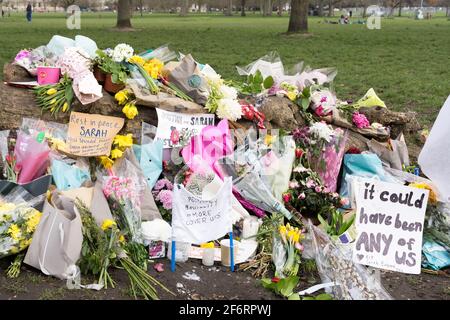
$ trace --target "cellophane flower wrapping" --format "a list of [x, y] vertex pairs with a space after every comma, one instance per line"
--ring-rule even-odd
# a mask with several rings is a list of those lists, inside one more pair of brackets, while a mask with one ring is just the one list
[[103, 192], [109, 203], [111, 210], [120, 230], [124, 232], [131, 241], [139, 243], [143, 243], [141, 223], [141, 205], [145, 191], [146, 183], [145, 178], [139, 174], [129, 160], [123, 158], [119, 165], [114, 166], [111, 175], [103, 177]]
[[346, 250], [339, 246], [323, 231], [309, 222], [307, 226], [309, 235], [312, 239], [316, 264], [322, 281], [322, 283], [334, 282], [337, 284], [330, 288], [334, 297], [336, 300], [391, 300], [392, 298], [382, 285], [379, 279], [374, 275], [363, 265], [352, 262], [352, 249]]
[[24, 189], [20, 185], [12, 190], [8, 195], [0, 198], [0, 258], [19, 253], [27, 248], [30, 244], [34, 233], [42, 215], [42, 213], [32, 207], [38, 202], [42, 200], [43, 196], [39, 197], [33, 197]]
[[334, 130], [334, 134], [329, 142], [324, 147], [321, 153], [318, 157], [311, 155], [309, 161], [311, 168], [318, 173], [329, 192], [335, 192], [337, 188], [337, 183], [340, 170], [345, 151], [345, 147], [348, 136], [347, 131], [344, 131], [338, 128]]

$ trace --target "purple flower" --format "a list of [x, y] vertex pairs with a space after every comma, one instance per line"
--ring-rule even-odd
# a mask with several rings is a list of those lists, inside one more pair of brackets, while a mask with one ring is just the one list
[[161, 190], [165, 188], [169, 190], [173, 190], [173, 185], [168, 179], [164, 178], [157, 181], [154, 187], [154, 190]]
[[30, 57], [30, 51], [26, 50], [22, 50], [16, 55], [15, 60], [15, 61], [19, 61]]
[[309, 127], [305, 126], [305, 127], [294, 129], [292, 133], [293, 135], [294, 140], [297, 142], [301, 142], [306, 145], [307, 144], [309, 144]]
[[361, 129], [366, 128], [370, 126], [370, 123], [365, 115], [358, 112], [354, 112], [352, 118], [352, 120], [356, 127]]
[[312, 188], [316, 186], [314, 185], [316, 185], [314, 181], [310, 179], [308, 179], [306, 183], [306, 187], [308, 188]]
[[155, 200], [160, 201], [165, 209], [167, 210], [171, 210], [172, 208], [172, 204], [173, 192], [170, 190], [162, 190], [158, 195]]

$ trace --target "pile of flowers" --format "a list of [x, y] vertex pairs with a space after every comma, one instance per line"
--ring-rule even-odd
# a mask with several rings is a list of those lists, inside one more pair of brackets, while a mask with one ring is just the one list
[[72, 80], [66, 73], [58, 83], [53, 85], [49, 85], [39, 86], [34, 89], [36, 96], [36, 102], [39, 107], [44, 111], [49, 111], [53, 116], [60, 112], [66, 113], [66, 112], [70, 111], [71, 106], [74, 98], [74, 94], [72, 86]]
[[127, 118], [131, 120], [135, 118], [138, 114], [138, 110], [135, 103], [136, 103], [135, 97], [133, 93], [129, 90], [125, 89], [120, 91], [115, 94], [115, 98], [119, 105], [120, 106], [122, 106], [122, 111]]
[[100, 163], [102, 164], [104, 168], [109, 169], [114, 165], [115, 160], [120, 159], [123, 155], [126, 149], [132, 147], [133, 143], [133, 138], [132, 134], [129, 134], [125, 135], [116, 135], [114, 138], [113, 143], [113, 147], [111, 151], [109, 156], [100, 156], [99, 159]]

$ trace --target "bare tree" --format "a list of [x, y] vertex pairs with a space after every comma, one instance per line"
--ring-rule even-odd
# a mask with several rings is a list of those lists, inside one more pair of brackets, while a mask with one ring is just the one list
[[301, 32], [308, 32], [308, 21], [307, 23], [309, 4], [309, 0], [291, 0], [291, 10], [288, 29], [288, 33]]
[[131, 0], [118, 0], [117, 19], [117, 28], [121, 29], [128, 28], [132, 28], [131, 21]]
[[189, 4], [189, 0], [183, 0], [182, 4], [181, 9], [180, 15], [182, 16], [186, 16], [188, 12]]
[[245, 8], [246, 2], [246, 0], [241, 0], [241, 16], [246, 16]]

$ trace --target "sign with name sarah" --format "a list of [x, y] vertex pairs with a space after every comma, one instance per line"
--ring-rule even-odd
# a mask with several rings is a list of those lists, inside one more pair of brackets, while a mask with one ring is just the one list
[[72, 112], [70, 116], [67, 139], [68, 151], [72, 155], [89, 157], [96, 156], [104, 156], [110, 154], [113, 139], [118, 133], [124, 125], [124, 119], [115, 117], [105, 116], [94, 114], [88, 114], [76, 112]]
[[408, 187], [397, 184], [368, 180], [354, 181], [357, 213], [355, 222], [358, 235], [353, 250], [353, 262], [403, 273], [420, 274], [421, 268], [421, 252], [424, 220], [429, 190]]
[[185, 145], [189, 142], [191, 137], [199, 134], [204, 127], [214, 125], [214, 114], [186, 114], [166, 111], [157, 108], [158, 120], [158, 126], [156, 135], [156, 139], [161, 139], [164, 143], [164, 148], [180, 147]]

